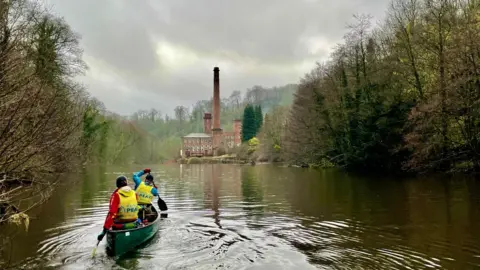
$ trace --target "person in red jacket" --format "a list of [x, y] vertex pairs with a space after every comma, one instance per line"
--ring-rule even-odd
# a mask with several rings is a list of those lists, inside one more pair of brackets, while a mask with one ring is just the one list
[[121, 176], [116, 179], [116, 184], [117, 188], [112, 194], [110, 198], [109, 211], [105, 220], [102, 233], [98, 234], [97, 240], [101, 241], [105, 235], [107, 231], [111, 229], [112, 227], [116, 228], [116, 227], [120, 228], [126, 223], [136, 222], [138, 218], [138, 196], [134, 190], [128, 185], [127, 179], [125, 176]]

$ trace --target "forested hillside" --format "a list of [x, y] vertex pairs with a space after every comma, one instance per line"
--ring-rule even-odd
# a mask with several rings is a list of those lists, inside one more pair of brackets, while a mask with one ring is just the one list
[[[203, 116], [205, 112], [212, 112], [212, 98], [196, 102], [191, 107], [179, 106], [176, 107], [172, 116], [167, 113], [162, 113], [160, 109], [155, 109], [139, 111], [127, 118], [133, 122], [130, 123], [143, 131], [143, 134], [134, 133], [127, 132], [126, 137], [131, 136], [142, 136], [142, 140], [137, 140], [129, 153], [130, 156], [134, 156], [143, 162], [155, 162], [176, 157], [181, 146], [181, 137], [192, 132], [203, 132]], [[244, 107], [248, 104], [261, 105], [263, 112], [268, 112], [277, 106], [282, 106], [291, 104], [293, 100], [293, 95], [297, 89], [297, 85], [291, 84], [280, 87], [266, 88], [259, 86], [255, 86], [243, 92], [236, 90], [227, 98], [221, 99], [221, 125], [224, 130], [233, 130], [233, 120], [242, 118]], [[119, 148], [117, 142], [111, 149]], [[114, 132], [111, 136], [115, 136]], [[110, 156], [110, 163], [112, 159]]]
[[480, 6], [478, 1], [430, 0], [393, 1], [386, 19], [381, 25], [373, 28], [367, 16], [358, 16], [345, 37], [344, 43], [337, 46], [328, 62], [320, 64], [301, 80], [287, 127], [285, 151], [289, 161], [300, 164], [316, 164], [327, 161], [341, 167], [366, 171], [370, 169], [396, 171], [402, 170], [423, 171], [437, 171], [480, 170], [480, 71], [479, 67], [480, 59]]

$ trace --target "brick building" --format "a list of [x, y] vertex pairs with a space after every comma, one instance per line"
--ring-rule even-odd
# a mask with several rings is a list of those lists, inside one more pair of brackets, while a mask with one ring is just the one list
[[213, 125], [212, 122], [212, 114], [208, 112], [204, 114], [204, 133], [192, 133], [182, 137], [182, 156], [185, 157], [195, 156], [199, 157], [204, 156], [211, 156], [218, 155], [220, 149], [227, 150], [235, 147], [241, 145], [241, 130], [242, 128], [240, 119], [234, 119], [234, 130], [230, 132], [224, 132], [220, 126], [220, 97], [219, 74], [219, 67], [214, 67], [214, 82], [213, 105]]

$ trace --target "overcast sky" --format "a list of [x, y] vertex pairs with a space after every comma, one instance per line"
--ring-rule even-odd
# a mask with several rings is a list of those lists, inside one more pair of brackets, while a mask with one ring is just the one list
[[176, 105], [190, 106], [198, 100], [210, 99], [213, 87], [213, 68], [219, 65], [221, 96], [228, 97], [233, 90], [244, 90], [254, 85], [271, 86], [295, 83], [319, 61], [326, 59], [331, 48], [342, 39], [347, 24], [355, 13], [368, 13], [378, 18], [384, 14], [389, 1], [385, 0], [43, 0], [55, 13], [63, 17], [82, 38], [81, 45], [84, 50], [84, 59], [90, 68], [86, 75], [79, 79], [88, 86], [89, 92], [103, 102], [109, 110], [126, 115], [141, 109], [155, 108], [170, 115]]

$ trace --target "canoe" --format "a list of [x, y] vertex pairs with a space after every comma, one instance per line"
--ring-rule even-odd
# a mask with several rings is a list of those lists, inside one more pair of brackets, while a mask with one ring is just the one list
[[159, 228], [159, 222], [161, 218], [157, 210], [154, 205], [151, 205], [153, 213], [147, 217], [148, 221], [148, 225], [141, 227], [131, 229], [119, 230], [109, 230], [107, 233], [107, 254], [110, 256], [118, 256], [123, 254], [134, 249], [145, 242], [153, 237], [157, 232]]

